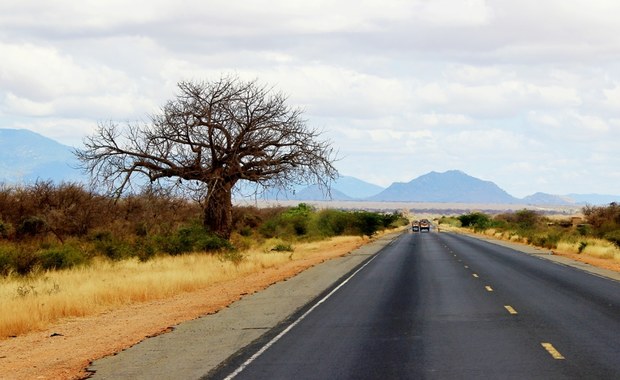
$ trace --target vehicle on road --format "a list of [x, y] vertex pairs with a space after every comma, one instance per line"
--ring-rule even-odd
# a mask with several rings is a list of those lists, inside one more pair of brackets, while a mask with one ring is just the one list
[[418, 221], [416, 220], [415, 219], [412, 223], [412, 231], [414, 232], [418, 232], [420, 230], [420, 226]]
[[430, 232], [430, 221], [426, 219], [422, 219], [419, 223], [419, 228], [420, 232], [425, 230]]

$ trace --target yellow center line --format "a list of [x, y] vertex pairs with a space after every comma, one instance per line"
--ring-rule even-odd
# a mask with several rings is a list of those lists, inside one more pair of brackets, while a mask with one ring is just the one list
[[510, 305], [506, 305], [504, 306], [507, 311], [511, 314], [514, 315], [518, 314], [516, 310], [511, 306]]
[[475, 273], [471, 274], [474, 276], [472, 277], [479, 278], [479, 276]]
[[485, 286], [485, 288], [488, 292], [492, 292], [493, 290], [491, 286]]
[[564, 360], [565, 358], [564, 356], [560, 354], [560, 352], [550, 343], [546, 343], [544, 342], [540, 344], [545, 348], [545, 349], [554, 359], [559, 360]]

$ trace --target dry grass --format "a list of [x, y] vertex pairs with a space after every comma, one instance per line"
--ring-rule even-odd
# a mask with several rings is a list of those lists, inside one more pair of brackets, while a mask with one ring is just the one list
[[[620, 262], [620, 249], [610, 242], [604, 239], [588, 238], [584, 238], [577, 241], [562, 241], [558, 242], [557, 247], [554, 251], [561, 253], [575, 254]], [[483, 232], [484, 235], [497, 239], [526, 244], [529, 244], [528, 239], [513, 232], [505, 231], [506, 232], [497, 231], [494, 229], [488, 229]], [[580, 246], [582, 250], [580, 251]]]
[[[602, 259], [606, 259], [620, 261], [620, 249], [610, 242], [605, 240], [592, 238], [581, 239], [579, 242], [559, 242], [557, 249], [559, 252], [563, 252], [586, 255]], [[585, 246], [580, 253], [579, 251], [580, 247], [583, 247], [584, 242]]]
[[41, 273], [24, 278], [12, 277], [0, 279], [0, 302], [2, 309], [12, 311], [0, 313], [0, 339], [42, 329], [63, 318], [82, 317], [97, 314], [124, 305], [166, 298], [184, 292], [190, 292], [268, 268], [275, 267], [292, 260], [302, 260], [321, 250], [343, 241], [359, 241], [361, 237], [338, 237], [324, 241], [296, 245], [293, 252], [274, 252], [270, 250], [278, 241], [268, 241], [262, 246], [243, 253], [243, 260], [236, 262], [213, 255], [193, 254], [171, 257], [158, 257], [146, 263], [130, 260], [119, 262], [100, 260], [87, 267], [74, 268], [69, 270]]

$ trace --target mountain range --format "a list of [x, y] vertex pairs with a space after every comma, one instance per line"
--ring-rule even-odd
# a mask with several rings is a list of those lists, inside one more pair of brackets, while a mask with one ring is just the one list
[[[509, 194], [494, 183], [476, 178], [458, 170], [451, 170], [441, 173], [432, 171], [407, 182], [396, 182], [385, 188], [372, 184], [351, 176], [341, 176], [332, 183], [329, 194], [317, 186], [299, 187], [291, 191], [273, 189], [263, 193], [262, 198], [269, 199], [310, 201], [325, 200], [348, 201], [354, 200], [384, 202], [474, 203], [487, 204], [515, 204], [550, 205], [607, 204], [620, 201], [620, 196], [597, 194], [578, 194], [556, 195], [539, 192], [520, 199]], [[86, 178], [78, 168], [78, 162], [73, 153], [73, 148], [62, 144], [34, 132], [22, 129], [0, 129], [0, 183], [21, 185], [32, 183], [38, 180], [51, 180], [55, 182], [87, 182]], [[244, 194], [243, 190], [236, 194]]]
[[76, 182], [84, 181], [85, 179], [81, 172], [77, 169], [78, 162], [73, 153], [73, 148], [59, 143], [34, 132], [23, 129], [0, 129], [0, 181], [9, 184], [26, 184], [34, 182], [38, 179], [50, 179], [55, 181]]

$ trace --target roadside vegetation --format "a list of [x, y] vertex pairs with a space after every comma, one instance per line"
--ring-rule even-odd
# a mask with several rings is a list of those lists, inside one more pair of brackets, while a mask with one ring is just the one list
[[524, 243], [539, 247], [566, 253], [581, 254], [603, 259], [608, 259], [620, 261], [620, 204], [612, 203], [607, 206], [587, 206], [582, 209], [583, 218], [569, 218], [561, 219], [548, 217], [536, 211], [524, 209], [516, 212], [499, 214], [494, 216], [478, 212], [466, 214], [455, 217], [442, 217], [439, 221], [440, 225], [465, 228], [480, 233], [501, 239]]
[[0, 300], [4, 309], [12, 312], [0, 315], [0, 339], [41, 328], [61, 318], [89, 315], [125, 304], [163, 298], [182, 292], [190, 291], [306, 257], [314, 249], [324, 249], [335, 242], [355, 241], [372, 236], [381, 231], [407, 225], [407, 220], [397, 213], [387, 214], [363, 211], [319, 210], [302, 203], [295, 207], [278, 207], [261, 209], [254, 207], [234, 207], [233, 212], [233, 228], [230, 239], [223, 239], [206, 229], [202, 220], [203, 211], [200, 205], [181, 199], [146, 193], [124, 197], [116, 201], [90, 192], [75, 184], [54, 185], [48, 182], [40, 182], [28, 187], [0, 187]]

